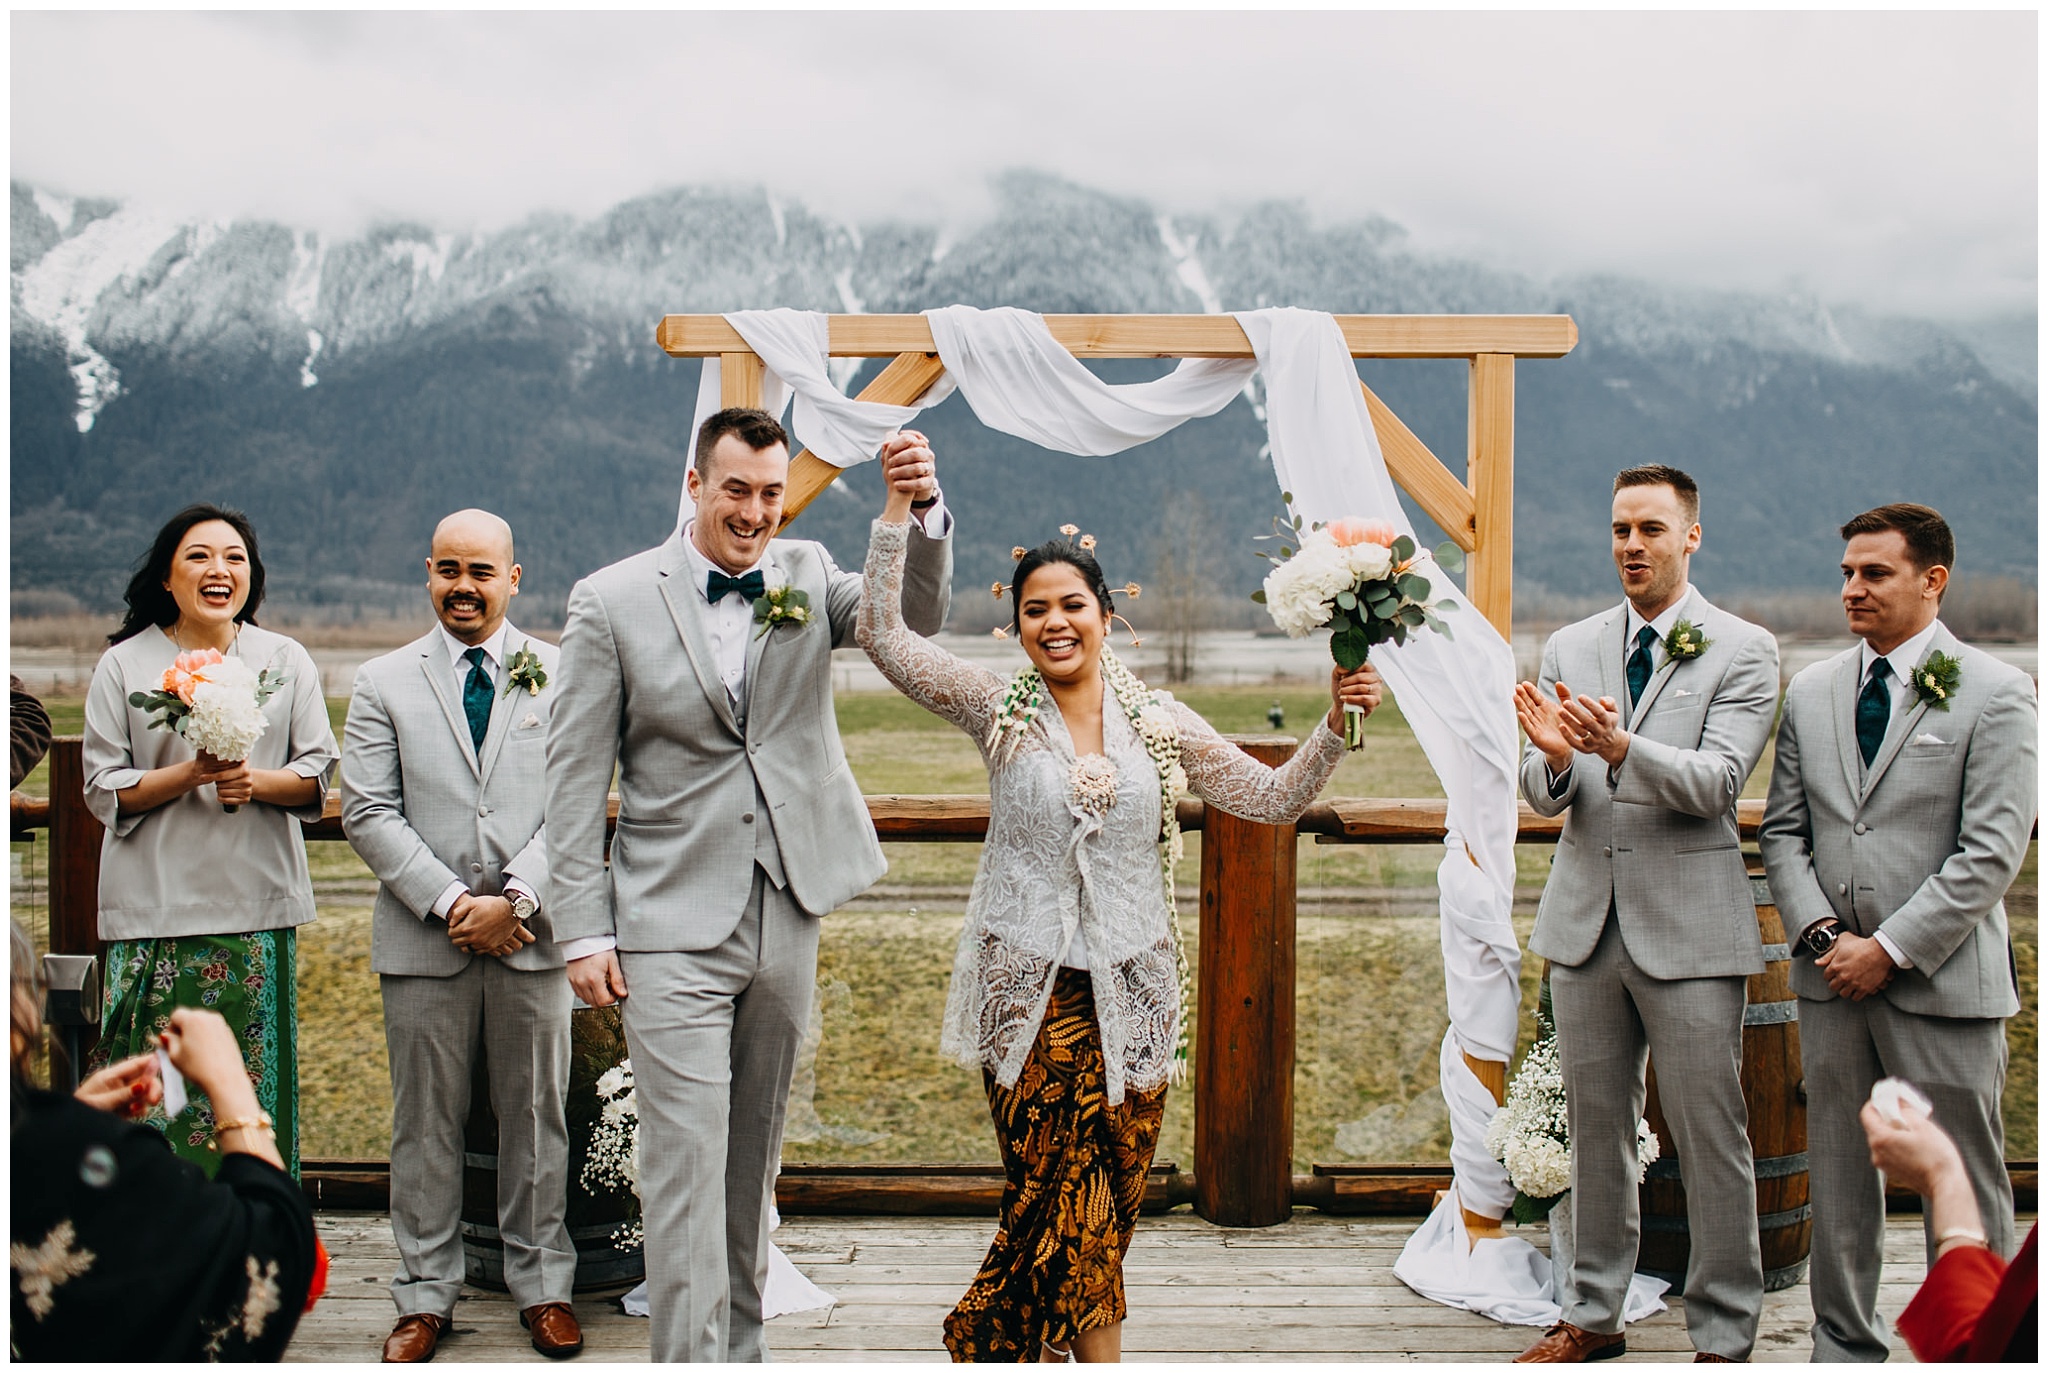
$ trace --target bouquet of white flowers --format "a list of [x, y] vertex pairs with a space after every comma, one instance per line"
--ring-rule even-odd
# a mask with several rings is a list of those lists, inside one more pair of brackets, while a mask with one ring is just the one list
[[[1327, 625], [1332, 630], [1331, 653], [1337, 665], [1349, 673], [1367, 662], [1372, 646], [1390, 640], [1400, 645], [1411, 632], [1426, 628], [1449, 636], [1450, 631], [1437, 615], [1457, 607], [1449, 597], [1431, 602], [1433, 590], [1412, 537], [1398, 535], [1388, 522], [1346, 518], [1304, 529], [1299, 515], [1273, 536], [1298, 542], [1298, 547], [1283, 542], [1277, 555], [1260, 554], [1276, 565], [1252, 599], [1266, 605], [1276, 624], [1297, 639]], [[1363, 711], [1346, 706], [1346, 747], [1356, 750], [1363, 744]], [[1462, 564], [1462, 554], [1447, 542], [1434, 553], [1436, 565], [1455, 572]], [[1291, 492], [1282, 495], [1291, 508]]]
[[[632, 1061], [627, 1057], [599, 1077], [595, 1091], [603, 1104], [600, 1119], [594, 1124], [581, 1181], [586, 1190], [595, 1193], [601, 1190], [630, 1190], [636, 1199], [640, 1196], [637, 1099]], [[633, 1219], [620, 1225], [611, 1238], [623, 1248], [637, 1248], [643, 1241], [643, 1222], [637, 1214]]]
[[[226, 762], [244, 762], [268, 725], [262, 706], [284, 683], [285, 677], [272, 667], [256, 673], [240, 657], [228, 658], [215, 648], [180, 654], [164, 673], [158, 691], [131, 693], [130, 706], [154, 715], [148, 728], [166, 727], [183, 736], [198, 752]], [[235, 813], [239, 805], [223, 804], [224, 812]]]
[[[1530, 1223], [1546, 1215], [1571, 1184], [1571, 1157], [1564, 1088], [1553, 1025], [1546, 1020], [1508, 1090], [1506, 1100], [1489, 1125], [1485, 1141], [1489, 1150], [1501, 1161], [1517, 1190], [1512, 1213], [1518, 1223]], [[1637, 1141], [1638, 1183], [1659, 1155], [1661, 1146], [1646, 1120], [1639, 1120]]]

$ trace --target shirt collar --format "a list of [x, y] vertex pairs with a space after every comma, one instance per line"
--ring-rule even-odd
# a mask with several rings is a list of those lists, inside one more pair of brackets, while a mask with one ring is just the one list
[[[693, 520], [684, 525], [682, 536], [683, 547], [692, 570], [692, 578], [697, 595], [708, 604], [707, 582], [710, 571], [725, 572], [705, 556], [695, 545], [692, 536]], [[763, 573], [764, 583], [772, 583], [774, 568], [772, 544], [766, 553], [751, 567], [742, 571], [739, 576], [758, 570]]]
[[445, 625], [437, 625], [452, 664], [459, 668], [466, 667], [465, 656], [471, 647], [481, 647], [494, 671], [504, 660], [503, 648], [509, 629], [509, 622], [501, 622], [499, 629], [480, 645], [466, 645], [446, 629]]
[[1888, 660], [1894, 682], [1905, 682], [1907, 673], [1926, 658], [1940, 623], [1938, 619], [1931, 622], [1926, 628], [1885, 655], [1878, 654], [1867, 640], [1862, 641], [1861, 648], [1859, 681], [1867, 680], [1876, 660], [1881, 656]]
[[1625, 600], [1626, 614], [1626, 629], [1625, 644], [1632, 646], [1641, 628], [1647, 623], [1661, 641], [1667, 639], [1693, 593], [1688, 582], [1682, 588], [1677, 598], [1653, 621], [1644, 621], [1632, 602]]

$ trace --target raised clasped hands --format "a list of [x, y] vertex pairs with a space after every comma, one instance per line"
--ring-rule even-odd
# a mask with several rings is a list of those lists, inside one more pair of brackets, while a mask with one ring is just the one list
[[1816, 964], [1833, 990], [1839, 995], [1853, 1001], [1863, 1000], [1884, 989], [1895, 975], [1896, 966], [1882, 945], [1876, 940], [1844, 930], [1839, 933], [1834, 947], [1816, 959]]
[[879, 453], [887, 492], [885, 516], [897, 522], [906, 517], [912, 503], [931, 499], [937, 495], [936, 459], [925, 436], [916, 430], [902, 430], [885, 441]]
[[1517, 683], [1514, 701], [1518, 719], [1532, 746], [1545, 756], [1553, 774], [1563, 774], [1571, 765], [1574, 752], [1599, 757], [1611, 767], [1618, 766], [1627, 754], [1630, 736], [1622, 726], [1621, 712], [1613, 698], [1575, 695], [1563, 681], [1556, 684], [1554, 700], [1532, 683]]
[[1333, 666], [1331, 677], [1331, 697], [1333, 704], [1327, 718], [1330, 731], [1341, 735], [1344, 731], [1344, 711], [1346, 706], [1355, 706], [1369, 717], [1383, 700], [1383, 682], [1377, 670], [1368, 662], [1348, 674], [1340, 667]]
[[502, 957], [534, 942], [535, 936], [513, 914], [511, 902], [502, 896], [479, 896], [464, 892], [450, 907], [447, 919], [449, 937], [455, 946], [466, 951]]

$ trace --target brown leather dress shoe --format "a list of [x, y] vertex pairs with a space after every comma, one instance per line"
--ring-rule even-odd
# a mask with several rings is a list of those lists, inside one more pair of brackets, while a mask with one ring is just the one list
[[532, 1347], [547, 1358], [565, 1358], [580, 1353], [584, 1343], [579, 1324], [569, 1304], [564, 1302], [549, 1302], [523, 1310], [520, 1317], [522, 1325], [530, 1330]]
[[1515, 1363], [1556, 1362], [1581, 1362], [1607, 1359], [1622, 1355], [1626, 1353], [1625, 1332], [1602, 1334], [1588, 1331], [1561, 1320], [1551, 1327], [1543, 1338], [1516, 1357]]
[[380, 1361], [387, 1363], [430, 1361], [434, 1356], [439, 1340], [449, 1327], [449, 1321], [443, 1317], [424, 1313], [401, 1317], [384, 1343]]

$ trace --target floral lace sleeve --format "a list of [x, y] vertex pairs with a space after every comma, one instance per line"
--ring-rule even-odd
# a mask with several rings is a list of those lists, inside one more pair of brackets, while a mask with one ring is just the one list
[[1239, 818], [1276, 825], [1294, 820], [1312, 803], [1344, 754], [1343, 740], [1321, 718], [1307, 740], [1288, 761], [1274, 769], [1256, 760], [1228, 741], [1184, 703], [1175, 702], [1173, 711], [1180, 726], [1181, 761], [1193, 791], [1205, 801]]
[[872, 527], [856, 634], [858, 642], [885, 677], [909, 698], [964, 730], [979, 745], [985, 737], [996, 704], [1005, 686], [1003, 679], [940, 648], [907, 627], [900, 610], [910, 526], [877, 520]]

